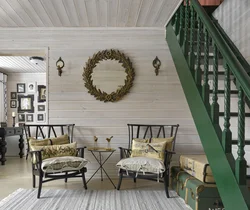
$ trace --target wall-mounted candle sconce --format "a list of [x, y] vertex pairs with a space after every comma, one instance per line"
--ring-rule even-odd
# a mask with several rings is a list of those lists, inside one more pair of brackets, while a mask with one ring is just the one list
[[56, 64], [58, 72], [58, 74], [60, 77], [62, 73], [62, 69], [64, 66], [64, 62], [61, 58], [61, 57], [57, 60]]
[[161, 62], [158, 58], [157, 55], [156, 57], [153, 61], [153, 63], [152, 63], [155, 69], [155, 71], [156, 77], [158, 75], [161, 64]]

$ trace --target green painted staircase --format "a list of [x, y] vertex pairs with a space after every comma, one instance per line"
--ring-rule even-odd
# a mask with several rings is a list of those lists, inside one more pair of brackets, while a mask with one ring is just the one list
[[[185, 3], [181, 5], [166, 28], [166, 37], [186, 98], [204, 149], [213, 172], [219, 192], [226, 210], [243, 210], [250, 209], [250, 194], [247, 185], [247, 163], [244, 156], [245, 152], [244, 146], [250, 142], [245, 139], [245, 119], [250, 116], [249, 113], [245, 113], [245, 104], [249, 105], [250, 93], [250, 79], [248, 75], [249, 69], [249, 65], [241, 59], [243, 59], [232, 44], [219, 27], [219, 24], [206, 13], [197, 0], [185, 0]], [[232, 140], [232, 134], [230, 122], [231, 118], [237, 118], [237, 140]], [[232, 112], [230, 101], [233, 97], [237, 99], [238, 108], [237, 112]], [[224, 110], [220, 113], [220, 106], [218, 100], [219, 94], [223, 94], [224, 100]], [[235, 159], [232, 154], [232, 145], [237, 143], [237, 156]], [[218, 88], [219, 82], [223, 82], [223, 89]], [[219, 122], [223, 119], [223, 123]]]

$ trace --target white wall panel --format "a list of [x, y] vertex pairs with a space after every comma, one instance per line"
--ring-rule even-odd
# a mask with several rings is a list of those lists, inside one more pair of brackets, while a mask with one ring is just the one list
[[[40, 30], [28, 29], [12, 29], [8, 30], [4, 29], [0, 29], [1, 37], [0, 44], [3, 49], [49, 48], [49, 61], [48, 77], [49, 91], [48, 95], [49, 123], [76, 123], [75, 138], [79, 145], [93, 146], [93, 135], [99, 136], [98, 144], [105, 146], [107, 137], [114, 135], [111, 144], [116, 149], [120, 146], [126, 146], [128, 142], [128, 138], [127, 123], [170, 124], [180, 124], [179, 135], [177, 139], [176, 149], [178, 154], [202, 153], [203, 150], [179, 80], [174, 64], [164, 37], [164, 30], [158, 29], [133, 29], [129, 30], [109, 28], [110, 29], [64, 29], [66, 30], [38, 29]], [[83, 68], [89, 57], [100, 50], [110, 49], [109, 48], [117, 49], [126, 54], [131, 60], [135, 69], [135, 79], [134, 84], [129, 93], [120, 101], [113, 103], [105, 103], [97, 100], [87, 92], [82, 79]], [[108, 171], [114, 176], [118, 175], [114, 164], [119, 160], [118, 150], [106, 166]], [[65, 62], [65, 66], [61, 77], [58, 76], [55, 64], [60, 55]], [[155, 75], [152, 62], [156, 55], [162, 63], [158, 77]], [[97, 165], [94, 160], [89, 164], [88, 177]], [[92, 159], [91, 154], [86, 151], [86, 158]], [[16, 82], [18, 78], [11, 78]], [[21, 74], [20, 78], [24, 78]]]

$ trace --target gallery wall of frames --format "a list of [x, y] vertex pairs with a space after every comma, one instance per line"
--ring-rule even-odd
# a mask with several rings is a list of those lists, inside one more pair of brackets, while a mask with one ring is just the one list
[[9, 74], [8, 77], [7, 87], [8, 95], [8, 125], [11, 125], [13, 121], [13, 117], [15, 117], [15, 122], [19, 124], [22, 123], [46, 123], [46, 73], [38, 73], [34, 74], [28, 73], [16, 73], [14, 74]]

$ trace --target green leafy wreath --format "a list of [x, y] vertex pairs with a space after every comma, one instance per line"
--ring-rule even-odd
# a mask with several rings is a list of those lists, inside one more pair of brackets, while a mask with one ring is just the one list
[[[105, 50], [97, 52], [99, 53], [94, 54], [92, 58], [89, 58], [87, 62], [86, 63], [86, 67], [84, 67], [83, 78], [85, 82], [85, 86], [88, 90], [88, 93], [95, 96], [96, 99], [101, 101], [108, 102], [114, 102], [119, 100], [128, 93], [130, 88], [133, 86], [133, 82], [135, 74], [134, 69], [132, 66], [132, 63], [128, 57], [127, 57], [122, 53], [118, 50], [115, 50], [111, 49], [109, 50]], [[104, 91], [97, 89], [95, 85], [93, 85], [93, 81], [92, 76], [93, 70], [100, 61], [105, 60], [109, 60], [107, 59], [116, 60], [123, 65], [121, 67], [125, 68], [125, 72], [127, 75], [125, 80], [125, 84], [114, 92], [112, 92], [109, 94]]]

